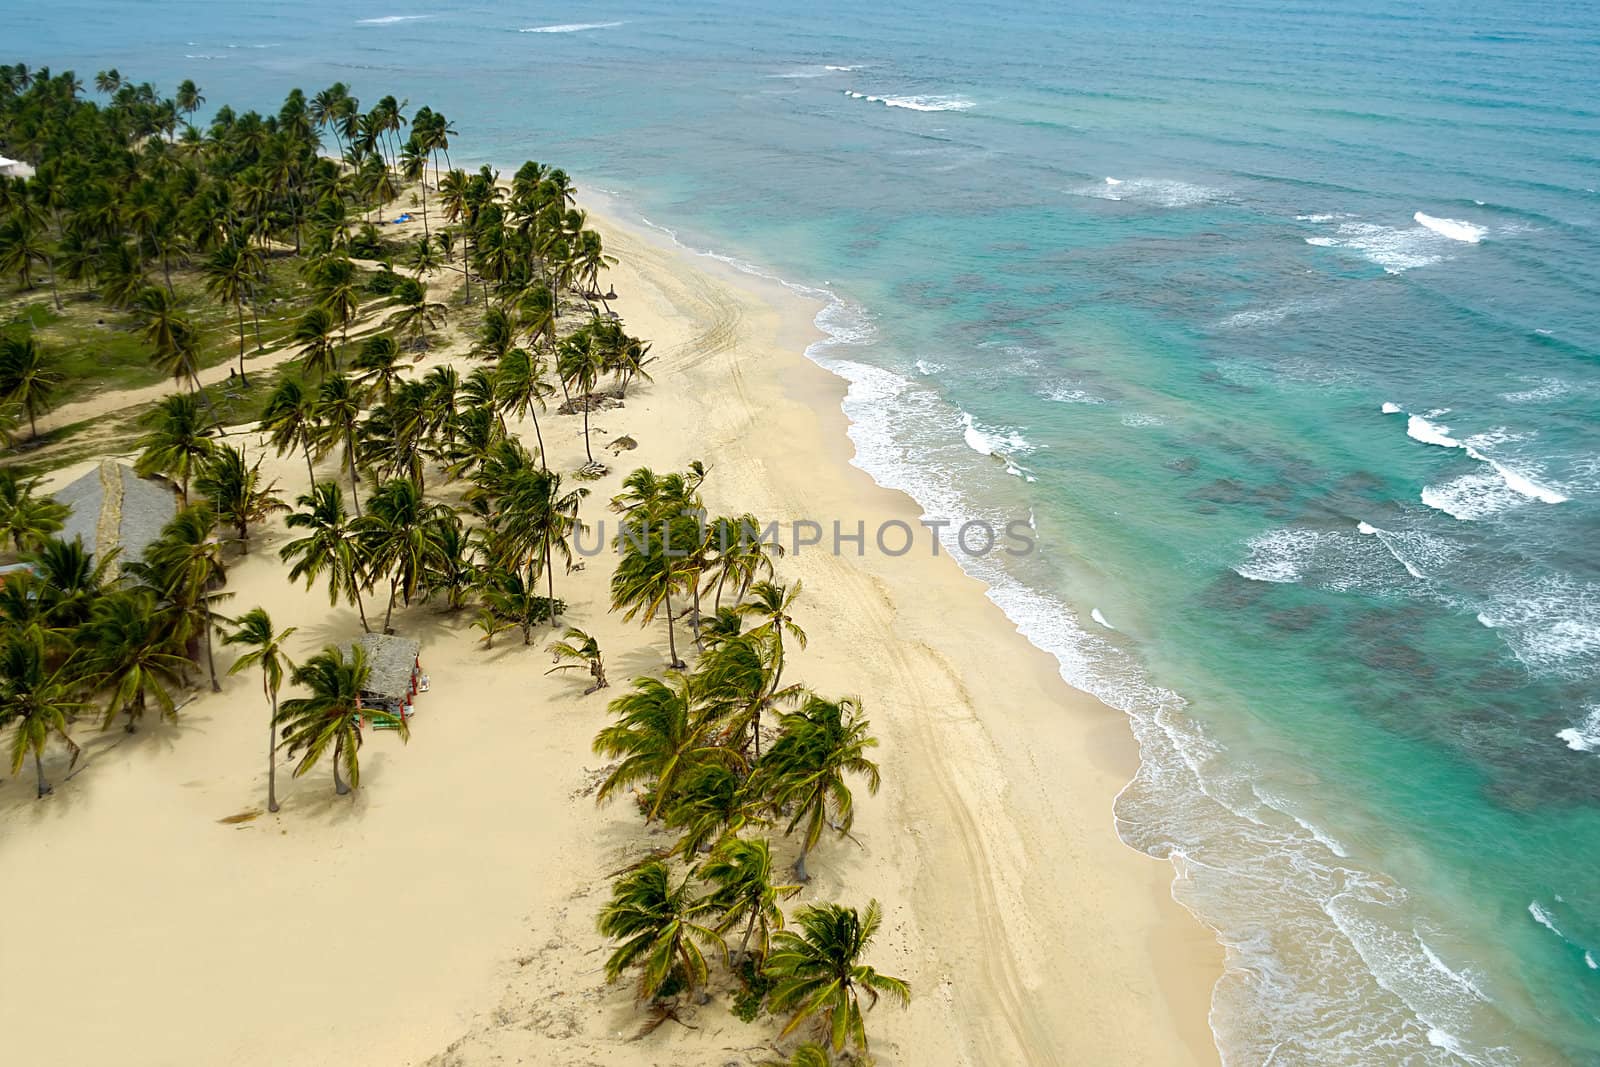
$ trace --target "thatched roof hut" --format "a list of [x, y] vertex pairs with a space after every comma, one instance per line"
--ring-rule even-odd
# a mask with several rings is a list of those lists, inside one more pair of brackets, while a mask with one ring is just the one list
[[352, 647], [358, 646], [364, 649], [369, 669], [368, 685], [362, 690], [362, 696], [368, 699], [398, 703], [408, 701], [414, 693], [419, 661], [420, 643], [415, 639], [379, 633], [364, 633], [352, 643]]
[[108, 570], [108, 578], [115, 578], [123, 565], [141, 560], [147, 547], [159, 538], [164, 527], [177, 513], [177, 498], [166, 486], [139, 478], [129, 466], [107, 458], [96, 468], [54, 493], [54, 498], [70, 510], [59, 535], [64, 541], [80, 537], [85, 547], [93, 551], [97, 560], [105, 560], [114, 549], [122, 549]]

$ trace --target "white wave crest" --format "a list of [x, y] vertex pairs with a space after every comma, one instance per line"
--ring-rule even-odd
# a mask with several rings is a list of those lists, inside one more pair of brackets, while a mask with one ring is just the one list
[[1116, 630], [1116, 627], [1109, 623], [1098, 608], [1091, 608], [1091, 618], [1097, 623], [1107, 629]]
[[1050, 387], [1042, 391], [1039, 395], [1044, 399], [1054, 402], [1068, 404], [1099, 405], [1106, 403], [1105, 399], [1075, 386], [1071, 384], [1062, 383]]
[[843, 94], [851, 98], [879, 104], [888, 107], [906, 109], [923, 112], [944, 112], [969, 110], [976, 106], [974, 102], [963, 97], [938, 95], [886, 96], [866, 94], [854, 90], [846, 89]]
[[1249, 554], [1244, 562], [1233, 568], [1239, 575], [1251, 580], [1282, 584], [1297, 583], [1314, 558], [1319, 537], [1316, 531], [1301, 529], [1280, 529], [1257, 535], [1246, 544]]
[[1478, 435], [1465, 443], [1450, 436], [1448, 427], [1431, 421], [1426, 417], [1412, 414], [1408, 418], [1407, 435], [1420, 442], [1449, 449], [1461, 449], [1470, 457], [1489, 466], [1510, 489], [1522, 496], [1549, 504], [1563, 503], [1569, 499], [1566, 495], [1487, 455], [1481, 449], [1512, 438], [1501, 433], [1494, 435]]
[[1451, 240], [1475, 244], [1480, 242], [1487, 232], [1486, 228], [1466, 221], [1434, 217], [1417, 210], [1412, 218], [1420, 225]]
[[1073, 195], [1122, 202], [1139, 203], [1171, 208], [1192, 206], [1212, 202], [1224, 195], [1221, 190], [1179, 180], [1151, 178], [1121, 179], [1106, 177], [1102, 182], [1067, 191]]
[[564, 34], [619, 27], [626, 24], [623, 20], [606, 22], [562, 24], [523, 28], [518, 32], [527, 33], [554, 34]]
[[1586, 709], [1588, 714], [1584, 721], [1577, 726], [1561, 730], [1555, 735], [1567, 744], [1568, 749], [1583, 752], [1600, 752], [1600, 705], [1594, 705]]
[[1007, 459], [1010, 454], [1032, 451], [1033, 447], [1018, 431], [1006, 428], [984, 428], [979, 426], [971, 414], [962, 411], [961, 418], [964, 439], [969, 448], [983, 455]]
[[1381, 407], [1382, 414], [1394, 414], [1401, 413], [1403, 409], [1397, 404], [1393, 402], [1384, 402]]
[[406, 15], [390, 15], [356, 20], [359, 25], [389, 25], [406, 22], [428, 20], [439, 17], [433, 14], [410, 14]]
[[1533, 403], [1556, 398], [1571, 392], [1568, 383], [1559, 378], [1523, 378], [1524, 382], [1532, 383], [1532, 388], [1503, 394], [1501, 398], [1511, 403]]

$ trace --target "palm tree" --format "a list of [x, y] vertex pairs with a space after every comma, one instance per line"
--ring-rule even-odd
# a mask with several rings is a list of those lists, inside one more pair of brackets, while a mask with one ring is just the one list
[[84, 546], [80, 536], [75, 535], [70, 542], [49, 535], [26, 557], [40, 577], [39, 598], [44, 618], [53, 627], [66, 631], [85, 623], [104, 590], [108, 571], [118, 552], [114, 549], [99, 560]]
[[846, 698], [835, 702], [810, 694], [798, 711], [784, 715], [779, 721], [783, 732], [754, 772], [752, 788], [764, 797], [773, 812], [790, 815], [785, 835], [804, 824], [802, 847], [794, 867], [797, 880], [803, 883], [809, 879], [805, 865], [810, 850], [817, 844], [825, 827], [845, 835], [853, 824], [853, 796], [845, 781], [845, 774], [857, 774], [866, 778], [869, 792], [875, 794], [881, 784], [878, 765], [866, 757], [866, 750], [877, 745], [857, 700]]
[[673, 851], [684, 856], [693, 856], [738, 833], [751, 820], [752, 800], [741, 774], [742, 767], [721, 762], [703, 762], [693, 766], [681, 776], [672, 802], [664, 811], [663, 819], [666, 825], [681, 835]]
[[122, 85], [122, 77], [116, 67], [109, 70], [101, 71], [96, 74], [94, 82], [97, 91], [108, 95], [115, 94]]
[[685, 565], [687, 550], [700, 543], [692, 518], [664, 518], [655, 528], [645, 518], [624, 523], [616, 539], [617, 547], [623, 552], [611, 579], [611, 610], [622, 611], [624, 620], [630, 621], [637, 617], [647, 626], [663, 608], [669, 637], [669, 666], [677, 670], [685, 666], [676, 651], [671, 598], [673, 592], [688, 589], [692, 575]]
[[[708, 568], [707, 581], [714, 574], [716, 579], [713, 612], [720, 611], [723, 589], [730, 581], [735, 584], [735, 601], [742, 601], [748, 594], [751, 585], [762, 575], [769, 579], [773, 576], [773, 556], [783, 557], [784, 549], [780, 541], [763, 539], [760, 522], [753, 514], [746, 513], [736, 516], [721, 516], [708, 523], [707, 539], [714, 554]], [[709, 584], [702, 592], [709, 591]]]
[[510, 348], [499, 357], [494, 372], [495, 405], [501, 412], [532, 420], [539, 449], [541, 467], [548, 468], [537, 411], [545, 407], [545, 400], [552, 390], [543, 379], [543, 370], [537, 355], [521, 348]]
[[603, 935], [622, 942], [606, 961], [607, 981], [615, 981], [629, 968], [637, 965], [642, 968], [638, 989], [640, 1000], [658, 995], [673, 979], [682, 988], [692, 989], [706, 980], [708, 967], [700, 945], [722, 946], [722, 937], [706, 923], [713, 906], [708, 897], [696, 897], [691, 888], [692, 877], [687, 874], [675, 884], [667, 864], [653, 860], [624, 875], [613, 885], [612, 898], [599, 915], [598, 928]]
[[357, 606], [364, 631], [369, 631], [361, 594], [365, 574], [349, 516], [344, 507], [341, 492], [336, 482], [324, 481], [314, 484], [312, 491], [296, 499], [299, 510], [291, 513], [285, 521], [289, 528], [308, 530], [308, 535], [285, 544], [279, 554], [284, 562], [295, 561], [289, 575], [291, 581], [305, 577], [308, 589], [320, 576], [327, 574], [330, 606], [337, 604], [341, 597]]
[[395, 384], [402, 379], [399, 347], [392, 336], [376, 335], [366, 339], [351, 363], [351, 369], [356, 372], [352, 379], [368, 393], [386, 404], [391, 400]]
[[51, 535], [60, 530], [71, 510], [50, 497], [36, 495], [40, 479], [23, 477], [14, 467], [0, 467], [0, 544], [9, 539], [14, 551], [19, 554], [36, 549]]
[[316, 415], [315, 395], [307, 391], [298, 379], [284, 379], [264, 404], [258, 429], [267, 435], [280, 457], [296, 446], [302, 450], [307, 466], [309, 484], [315, 484], [316, 480], [312, 457], [312, 446], [322, 438], [322, 431]]
[[261, 254], [245, 243], [229, 243], [215, 250], [207, 260], [204, 271], [206, 289], [220, 302], [233, 305], [236, 309], [239, 351], [238, 356], [241, 384], [249, 386], [245, 368], [245, 325], [243, 315], [243, 304], [252, 291], [263, 270]]
[[382, 484], [369, 500], [369, 513], [351, 525], [371, 580], [385, 574], [390, 575], [390, 593], [384, 617], [383, 631], [388, 633], [396, 596], [402, 596], [407, 606], [421, 592], [427, 575], [437, 564], [440, 549], [435, 539], [436, 521], [444, 514], [444, 505], [428, 505], [417, 485], [408, 479], [396, 478]]
[[205, 102], [205, 98], [193, 80], [185, 79], [178, 88], [175, 95], [175, 103], [178, 110], [188, 118], [192, 116]]
[[183, 505], [187, 507], [190, 478], [215, 451], [215, 443], [207, 434], [202, 422], [198, 401], [193, 394], [172, 394], [163, 399], [143, 420], [150, 430], [135, 442], [142, 451], [135, 463], [135, 471], [142, 477], [158, 474], [177, 479]]
[[335, 314], [325, 306], [317, 305], [307, 310], [291, 333], [291, 342], [302, 345], [302, 358], [305, 369], [322, 377], [338, 372], [338, 354], [333, 342], [333, 333], [339, 323]]
[[480, 543], [477, 536], [452, 509], [444, 509], [431, 523], [431, 537], [437, 550], [424, 577], [425, 594], [429, 597], [440, 591], [444, 591], [447, 610], [455, 611], [464, 606], [466, 596], [479, 579], [479, 569], [476, 558]]
[[359, 393], [349, 378], [341, 374], [335, 374], [324, 379], [320, 385], [316, 407], [318, 420], [326, 435], [326, 441], [330, 446], [334, 442], [343, 445], [352, 487], [352, 502], [356, 516], [361, 517], [362, 512], [359, 494], [360, 482], [357, 465], [356, 428], [360, 419], [362, 408]]
[[31, 438], [37, 438], [36, 418], [50, 409], [65, 377], [53, 368], [35, 339], [30, 337], [10, 337], [0, 340], [0, 404], [14, 405], [27, 416]]
[[208, 498], [212, 507], [220, 519], [233, 525], [237, 531], [237, 540], [248, 549], [250, 524], [263, 521], [273, 513], [287, 511], [288, 507], [278, 495], [276, 482], [264, 484], [260, 459], [250, 464], [241, 448], [223, 443], [203, 463], [195, 484], [197, 489]]
[[547, 674], [569, 669], [585, 669], [595, 681], [581, 694], [586, 696], [608, 686], [604, 668], [602, 652], [596, 639], [580, 628], [568, 627], [563, 636], [563, 640], [551, 643], [547, 648], [558, 665], [548, 670]]
[[589, 428], [589, 412], [592, 405], [592, 393], [603, 368], [600, 350], [592, 342], [590, 336], [580, 331], [567, 339], [559, 349], [557, 359], [557, 372], [564, 383], [582, 392], [581, 402], [583, 409], [586, 456], [589, 462], [594, 462], [590, 445]]
[[[370, 670], [363, 647], [351, 646], [349, 659], [338, 646], [329, 646], [292, 672], [292, 683], [310, 689], [312, 696], [282, 701], [278, 717], [289, 756], [304, 752], [294, 771], [295, 778], [303, 775], [331, 750], [336, 794], [344, 795], [359, 787], [360, 771], [358, 753], [363, 738], [358, 718], [365, 712], [373, 721], [396, 725], [403, 741], [409, 739], [409, 729], [405, 718], [377, 708], [363, 709], [360, 695], [367, 683]], [[341, 764], [349, 780], [348, 786], [340, 774]]]
[[171, 690], [182, 684], [189, 662], [173, 651], [173, 633], [168, 613], [163, 612], [153, 593], [145, 588], [124, 589], [98, 599], [78, 639], [89, 650], [88, 665], [98, 686], [110, 692], [101, 728], [108, 728], [119, 713], [126, 712], [128, 719], [125, 729], [132, 734], [152, 698], [165, 717], [174, 717], [177, 709]]
[[802, 591], [802, 582], [798, 580], [790, 587], [766, 581], [755, 583], [750, 589], [751, 601], [740, 606], [740, 612], [747, 617], [760, 620], [760, 624], [747, 631], [750, 635], [766, 642], [771, 650], [772, 687], [776, 691], [784, 665], [784, 639], [786, 635], [794, 640], [802, 650], [806, 647], [807, 640], [805, 632], [795, 622], [790, 612]]
[[215, 669], [212, 642], [213, 618], [210, 605], [215, 600], [232, 594], [215, 594], [210, 591], [223, 583], [225, 575], [221, 545], [216, 536], [216, 515], [208, 504], [197, 504], [183, 508], [163, 529], [161, 536], [146, 549], [144, 562], [136, 567], [140, 576], [149, 580], [170, 601], [182, 619], [198, 618], [203, 636], [207, 667], [212, 692], [220, 691]]
[[263, 608], [255, 607], [235, 621], [234, 628], [224, 635], [224, 644], [245, 646], [247, 650], [240, 655], [229, 669], [230, 676], [259, 665], [262, 673], [263, 693], [272, 709], [269, 721], [269, 774], [268, 811], [275, 814], [279, 809], [275, 789], [278, 707], [278, 696], [286, 668], [292, 670], [293, 666], [284, 649], [288, 640], [296, 631], [297, 627], [289, 627], [280, 632], [275, 630], [269, 615]]
[[49, 274], [54, 305], [59, 312], [63, 307], [58, 293], [46, 229], [24, 212], [14, 212], [12, 216], [0, 229], [0, 273], [18, 275], [25, 289], [33, 289], [32, 269], [35, 264], [43, 265]]
[[0, 727], [14, 725], [11, 741], [11, 774], [18, 774], [29, 752], [33, 755], [37, 775], [36, 796], [41, 799], [52, 791], [42, 766], [42, 755], [50, 739], [55, 736], [64, 742], [70, 753], [69, 769], [76, 764], [80, 749], [67, 732], [68, 721], [83, 706], [73, 698], [70, 659], [51, 670], [42, 633], [12, 633], [0, 646]]
[[188, 319], [179, 312], [175, 299], [163, 288], [145, 285], [141, 281], [141, 287], [135, 299], [135, 313], [142, 320], [144, 337], [154, 350], [151, 362], [158, 370], [172, 378], [175, 383], [188, 379], [195, 392], [201, 388], [198, 379], [199, 360], [197, 332]]
[[675, 795], [680, 781], [692, 767], [709, 762], [739, 767], [743, 762], [737, 753], [718, 744], [714, 720], [698, 712], [691, 678], [679, 672], [669, 672], [666, 681], [648, 677], [635, 678], [633, 691], [613, 700], [608, 708], [618, 721], [598, 732], [592, 747], [597, 754], [622, 759], [601, 784], [596, 799], [603, 802], [616, 790], [640, 782], [651, 782], [647, 820], [654, 820]]
[[428, 331], [438, 328], [448, 311], [443, 303], [429, 300], [426, 287], [416, 279], [402, 278], [392, 294], [400, 309], [389, 319], [398, 336], [409, 338], [414, 345], [426, 346]]
[[808, 1041], [797, 1046], [789, 1059], [763, 1061], [761, 1067], [831, 1067], [832, 1061], [827, 1045]]
[[766, 957], [772, 932], [784, 928], [784, 918], [777, 901], [800, 891], [797, 885], [774, 885], [772, 879], [772, 860], [768, 843], [763, 839], [747, 840], [733, 837], [722, 841], [699, 871], [699, 876], [715, 888], [710, 898], [723, 916], [716, 929], [724, 934], [743, 923], [744, 928], [736, 958], [742, 960], [754, 942], [756, 955]]
[[793, 920], [799, 932], [781, 931], [774, 935], [775, 949], [768, 958], [763, 972], [777, 981], [768, 998], [774, 1011], [794, 1013], [782, 1033], [787, 1035], [808, 1020], [815, 1019], [828, 1034], [833, 1051], [840, 1052], [851, 1042], [864, 1055], [868, 1050], [861, 999], [866, 994], [868, 1011], [885, 994], [904, 1004], [910, 1003], [910, 986], [902, 980], [880, 974], [860, 959], [882, 923], [879, 902], [871, 900], [863, 917], [856, 909], [830, 903], [802, 908]]

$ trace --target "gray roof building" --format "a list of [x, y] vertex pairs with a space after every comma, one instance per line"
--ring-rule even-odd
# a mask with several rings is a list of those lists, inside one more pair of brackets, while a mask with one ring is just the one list
[[100, 561], [120, 547], [121, 551], [108, 568], [107, 577], [114, 579], [126, 563], [140, 560], [148, 546], [159, 538], [163, 528], [176, 514], [178, 501], [170, 489], [158, 483], [139, 478], [129, 466], [107, 458], [96, 468], [56, 492], [53, 497], [71, 510], [58, 536], [68, 541], [78, 536]]
[[407, 701], [412, 695], [421, 643], [410, 638], [378, 633], [366, 633], [359, 636], [351, 645], [364, 648], [369, 669], [369, 679], [361, 694], [368, 698], [397, 703]]

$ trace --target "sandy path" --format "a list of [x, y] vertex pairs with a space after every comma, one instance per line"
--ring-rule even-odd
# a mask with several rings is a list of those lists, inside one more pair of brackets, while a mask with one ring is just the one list
[[[397, 611], [396, 629], [419, 638], [434, 687], [421, 699], [411, 744], [378, 734], [363, 748], [363, 787], [354, 799], [334, 799], [327, 769], [280, 783], [283, 812], [233, 826], [216, 820], [263, 804], [264, 711], [257, 680], [237, 678], [186, 707], [178, 724], [91, 735], [86, 765], [68, 782], [60, 758], [49, 762], [58, 795], [35, 803], [29, 775], [0, 780], [0, 858], [22, 900], [47, 900], [60, 922], [13, 923], [0, 944], [0, 1026], [19, 1062], [156, 1064], [160, 1062], [718, 1065], [761, 1060], [778, 1028], [771, 1019], [743, 1025], [727, 1013], [725, 991], [645, 1037], [628, 989], [604, 987], [594, 916], [608, 894], [606, 874], [666, 840], [646, 833], [624, 801], [596, 809], [591, 794], [602, 765], [587, 746], [604, 719], [604, 695], [579, 699], [579, 678], [545, 675], [549, 657], [505, 634], [484, 651], [466, 619], [422, 606]], [[1030, 647], [948, 558], [831, 557], [812, 550], [782, 562], [781, 577], [806, 581], [799, 613], [812, 645], [790, 659], [792, 675], [831, 695], [859, 694], [874, 722], [886, 785], [875, 799], [859, 790], [855, 840], [823, 843], [802, 900], [881, 898], [887, 918], [873, 962], [914, 983], [911, 1009], [880, 1008], [870, 1019], [874, 1053], [887, 1065], [1215, 1062], [1204, 1012], [1221, 957], [1210, 937], [1169, 899], [1170, 870], [1115, 840], [1110, 803], [1133, 769], [1132, 743], [1121, 717], [1060, 683], [1053, 660]], [[838, 381], [801, 359], [813, 307], [705, 260], [688, 263], [649, 237], [610, 230], [607, 245], [625, 261], [613, 274], [630, 330], [655, 341], [657, 384], [631, 391], [626, 407], [594, 416], [596, 444], [627, 432], [640, 442], [593, 491], [585, 516], [594, 521], [631, 465], [668, 469], [698, 457], [713, 465], [707, 502], [779, 518], [917, 519], [916, 509], [848, 465]], [[267, 532], [229, 575], [237, 610], [263, 603], [280, 625], [297, 624], [296, 656], [354, 632], [355, 613], [284, 581], [281, 528]], [[604, 610], [609, 557], [556, 581], [570, 619], [598, 635], [615, 686], [666, 661], [665, 633], [623, 624]], [[544, 419], [553, 460], [568, 470], [582, 461], [581, 419]], [[268, 462], [290, 493], [302, 489], [299, 458]]]

